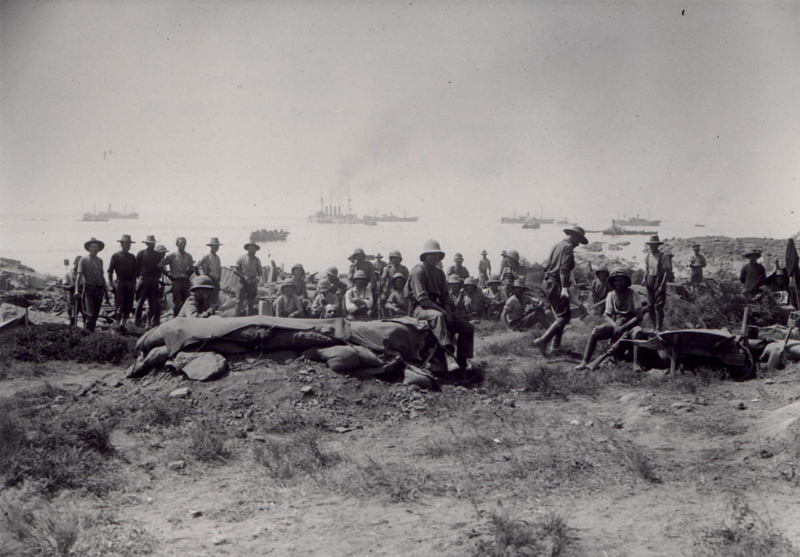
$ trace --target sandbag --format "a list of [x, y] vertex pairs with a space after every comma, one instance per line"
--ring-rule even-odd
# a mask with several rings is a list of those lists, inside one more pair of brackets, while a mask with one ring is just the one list
[[160, 346], [151, 350], [145, 355], [140, 354], [135, 363], [127, 370], [126, 377], [133, 378], [142, 376], [154, 369], [161, 367], [169, 358], [169, 353], [166, 346]]
[[363, 368], [380, 368], [383, 370], [384, 362], [369, 350], [359, 346], [333, 346], [304, 352], [303, 355], [311, 359], [325, 361], [332, 370], [338, 373], [356, 370]]
[[208, 381], [216, 379], [224, 375], [228, 370], [228, 360], [221, 355], [214, 352], [179, 352], [166, 364], [175, 370], [183, 373], [190, 379], [200, 381]]
[[766, 362], [768, 370], [783, 369], [784, 355], [786, 360], [795, 362], [800, 360], [800, 342], [796, 341], [789, 341], [784, 351], [783, 346], [783, 340], [770, 343], [765, 347], [760, 359], [761, 363]]

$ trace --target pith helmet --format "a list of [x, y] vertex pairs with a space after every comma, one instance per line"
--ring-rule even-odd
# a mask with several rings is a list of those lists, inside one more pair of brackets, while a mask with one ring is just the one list
[[452, 274], [448, 277], [447, 284], [460, 284], [463, 282], [461, 278], [456, 274]]
[[163, 253], [165, 253], [169, 250], [162, 244], [157, 244], [154, 249], [155, 249], [156, 252]]
[[568, 235], [576, 235], [579, 239], [579, 243], [584, 245], [588, 244], [588, 240], [585, 235], [585, 230], [581, 227], [575, 224], [575, 226], [562, 230]]
[[330, 282], [327, 278], [323, 278], [318, 282], [317, 289], [317, 290], [321, 292], [325, 292], [329, 291], [332, 287], [332, 286]]
[[392, 282], [393, 282], [398, 279], [402, 279], [404, 282], [405, 283], [407, 279], [406, 278], [404, 274], [397, 272], [399, 273], [395, 273], [392, 277]]
[[334, 266], [327, 268], [326, 274], [329, 275], [333, 276], [338, 278], [339, 274], [338, 268]]
[[297, 263], [293, 265], [291, 269], [291, 273], [294, 274], [294, 270], [296, 269], [300, 269], [305, 275], [305, 271], [303, 265], [299, 263]]
[[400, 251], [396, 250], [392, 250], [389, 254], [389, 259], [396, 258], [394, 257], [401, 259], [402, 261], [402, 256]]
[[360, 280], [358, 279], [368, 280], [368, 278], [365, 272], [361, 270], [359, 270], [354, 273], [353, 277], [353, 281]]
[[117, 241], [121, 243], [126, 242], [135, 243], [129, 234], [123, 234], [119, 240]]
[[361, 248], [358, 248], [353, 251], [353, 253], [350, 257], [350, 259], [353, 259], [358, 255], [366, 257], [365, 251]]
[[214, 289], [215, 287], [211, 278], [202, 274], [201, 276], [196, 276], [192, 281], [192, 285], [190, 291], [201, 289]]
[[464, 280], [464, 285], [465, 287], [470, 285], [478, 287], [478, 283], [476, 279], [472, 277], [469, 277]]
[[457, 253], [454, 255], [454, 259], [464, 259], [462, 254], [461, 253]]
[[176, 245], [180, 243], [182, 241], [185, 245], [187, 242], [187, 241], [185, 237], [177, 237], [176, 240]]
[[444, 258], [445, 254], [441, 249], [438, 241], [430, 239], [424, 243], [422, 251], [420, 255], [420, 260], [424, 260], [425, 255], [434, 253], [439, 255], [440, 260]]
[[521, 288], [527, 290], [528, 290], [528, 288], [525, 283], [524, 279], [516, 279], [513, 284], [512, 288]]
[[280, 288], [281, 292], [285, 288], [290, 287], [293, 289], [295, 288], [295, 284], [292, 279], [286, 279], [281, 283]]
[[501, 284], [502, 282], [500, 278], [499, 274], [493, 274], [487, 282], [487, 285], [496, 284]]
[[510, 258], [514, 260], [518, 263], [520, 258], [518, 251], [513, 249], [504, 254], [506, 255], [505, 256]]
[[618, 277], [622, 277], [625, 279], [626, 287], [630, 287], [632, 283], [632, 279], [626, 270], [621, 268], [617, 268], [611, 273], [609, 278], [609, 282], [612, 282], [614, 278]]
[[99, 246], [99, 250], [97, 251], [102, 251], [104, 248], [104, 244], [102, 241], [95, 239], [97, 238], [92, 237], [89, 241], [85, 242], [84, 247], [86, 251], [89, 251], [89, 246], [94, 243], [98, 245]]
[[599, 274], [603, 272], [607, 274], [610, 274], [608, 269], [605, 265], [601, 265], [603, 266], [599, 266], [595, 271], [594, 273], [599, 279]]

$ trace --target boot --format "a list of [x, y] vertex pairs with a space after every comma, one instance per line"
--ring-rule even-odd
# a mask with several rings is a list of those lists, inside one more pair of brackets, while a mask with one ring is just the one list
[[533, 345], [539, 349], [543, 356], [547, 357], [547, 346], [551, 339], [552, 339], [564, 329], [562, 328], [566, 325], [566, 321], [563, 318], [559, 318], [554, 321], [543, 335], [533, 341]]
[[588, 363], [590, 362], [596, 347], [598, 341], [593, 334], [591, 335], [586, 345], [581, 363], [574, 369], [579, 370], [583, 370], [587, 369]]

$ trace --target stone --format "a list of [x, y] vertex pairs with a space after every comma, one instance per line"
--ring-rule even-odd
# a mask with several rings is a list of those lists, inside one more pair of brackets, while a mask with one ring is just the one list
[[308, 385], [301, 387], [300, 392], [301, 392], [303, 396], [312, 396], [314, 395], [313, 388], [312, 386]]
[[515, 399], [511, 398], [505, 398], [507, 399], [503, 399], [502, 404], [507, 407], [514, 408], [516, 407], [516, 403]]
[[187, 398], [190, 394], [190, 390], [187, 386], [173, 390], [169, 395], [170, 398]]
[[203, 512], [199, 510], [191, 510], [188, 512], [188, 516], [192, 518], [197, 518], [203, 516]]
[[183, 460], [177, 460], [179, 461], [174, 461], [167, 464], [167, 467], [171, 470], [176, 470], [174, 471], [183, 470], [185, 467], [185, 461]]

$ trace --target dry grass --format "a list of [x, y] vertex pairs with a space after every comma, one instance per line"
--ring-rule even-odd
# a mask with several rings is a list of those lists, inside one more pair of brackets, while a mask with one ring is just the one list
[[216, 462], [224, 462], [231, 458], [232, 454], [225, 446], [225, 435], [221, 433], [219, 424], [212, 420], [207, 420], [203, 419], [189, 427], [190, 444], [188, 450], [191, 457], [198, 461], [207, 463]]
[[323, 449], [320, 443], [320, 433], [313, 430], [304, 430], [281, 438], [267, 438], [264, 443], [255, 446], [253, 450], [253, 460], [263, 466], [272, 478], [281, 485], [290, 485], [300, 478], [316, 474], [320, 470], [332, 467], [341, 461], [342, 457], [337, 453]]
[[0, 556], [7, 557], [49, 556], [58, 557], [67, 557], [73, 554], [72, 550], [79, 537], [79, 518], [75, 510], [57, 501], [49, 501], [36, 495], [32, 489], [24, 488], [20, 490], [7, 490], [0, 500]]
[[574, 543], [565, 520], [556, 513], [548, 513], [531, 522], [524, 520], [500, 507], [490, 515], [494, 538], [490, 541], [479, 541], [473, 553], [474, 557], [507, 557], [513, 555], [537, 555], [552, 557], [566, 556]]

